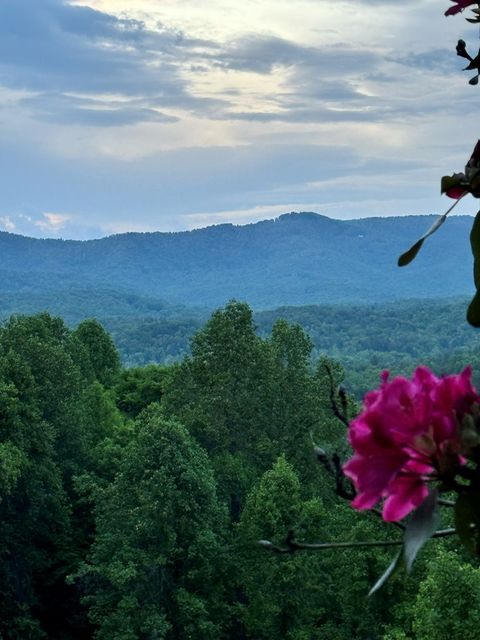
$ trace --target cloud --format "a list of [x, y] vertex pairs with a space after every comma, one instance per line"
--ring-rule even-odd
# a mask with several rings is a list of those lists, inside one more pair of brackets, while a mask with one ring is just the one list
[[[443, 19], [437, 0], [318, 3], [305, 0], [252, 0], [243, 5], [223, 0], [170, 0], [164, 3], [121, 0], [123, 10], [144, 9], [146, 15], [112, 13], [119, 0], [96, 2], [97, 9], [86, 6], [94, 0], [0, 0], [0, 169], [2, 176], [0, 226], [23, 233], [87, 237], [128, 229], [176, 229], [217, 220], [254, 219], [293, 208], [320, 210], [343, 216], [394, 211], [418, 213], [431, 201], [435, 208], [440, 175], [462, 170], [472, 148], [471, 136], [478, 119], [472, 89], [458, 71], [462, 63], [454, 54], [455, 31], [451, 52], [441, 49], [437, 29], [450, 29], [453, 23]], [[203, 13], [209, 14], [207, 22], [200, 24]]]
[[66, 223], [71, 220], [71, 215], [67, 214], [52, 213], [46, 212], [41, 215], [41, 219], [33, 220], [33, 224], [38, 227], [43, 231], [47, 232], [52, 232], [56, 233], [65, 227]]
[[[0, 84], [11, 89], [29, 92], [18, 104], [35, 118], [52, 124], [110, 128], [131, 126], [149, 122], [165, 125], [184, 120], [189, 113], [206, 120], [255, 122], [322, 123], [386, 121], [397, 118], [409, 110], [403, 95], [409, 88], [418, 95], [419, 78], [411, 78], [412, 71], [428, 73], [427, 84], [454, 72], [456, 60], [445, 50], [395, 53], [366, 42], [362, 47], [345, 41], [312, 44], [297, 42], [271, 34], [259, 33], [244, 34], [225, 42], [189, 36], [181, 29], [160, 24], [147, 26], [142, 20], [121, 17], [83, 6], [69, 4], [63, 0], [3, 0], [0, 4]], [[423, 111], [453, 108], [450, 101], [431, 102], [422, 106]], [[259, 77], [249, 87], [242, 87], [239, 78], [243, 73]], [[262, 87], [262, 75], [275, 79], [278, 86]], [[395, 84], [395, 90], [385, 95], [385, 86]]]
[[437, 72], [444, 75], [450, 75], [457, 74], [460, 66], [459, 59], [452, 55], [452, 50], [446, 49], [431, 49], [427, 51], [419, 52], [411, 52], [393, 57], [389, 57], [389, 59], [402, 65], [426, 72]]
[[[119, 18], [87, 7], [70, 5], [60, 0], [3, 0], [0, 4], [0, 81], [5, 87], [30, 91], [35, 95], [23, 104], [35, 109], [44, 101], [44, 106], [39, 110], [40, 116], [54, 120], [56, 116], [63, 122], [78, 121], [87, 124], [107, 124], [108, 117], [103, 117], [98, 106], [85, 104], [85, 96], [94, 99], [100, 95], [123, 96], [131, 100], [142, 99], [141, 107], [119, 102], [109, 110], [113, 123], [123, 124], [142, 121], [172, 122], [174, 115], [158, 113], [162, 108], [203, 109], [218, 102], [193, 95], [188, 89], [187, 82], [182, 76], [183, 60], [192, 58], [197, 47], [207, 47], [210, 43], [186, 39], [180, 31], [161, 27], [154, 31], [148, 29], [142, 21]], [[72, 94], [80, 94], [84, 99], [74, 99]]]
[[12, 232], [16, 230], [16, 226], [11, 217], [12, 216], [0, 216], [0, 229]]
[[232, 119], [251, 121], [264, 122], [309, 123], [320, 123], [324, 124], [338, 122], [373, 122], [378, 121], [380, 115], [378, 110], [372, 108], [356, 109], [352, 107], [335, 108], [317, 107], [306, 108], [302, 107], [287, 109], [283, 111], [267, 112], [230, 112], [225, 116]]
[[[458, 90], [458, 82], [451, 77], [458, 72], [458, 60], [446, 49], [429, 49], [422, 51], [392, 51], [367, 42], [361, 47], [338, 41], [334, 44], [303, 45], [278, 37], [257, 34], [238, 39], [220, 51], [211, 54], [212, 63], [225, 71], [248, 72], [266, 76], [280, 74], [279, 89], [267, 99], [269, 108], [255, 109], [255, 100], [248, 110], [239, 108], [235, 104], [223, 110], [220, 117], [246, 121], [295, 123], [386, 122], [402, 118], [441, 112], [453, 114], [464, 101], [471, 110], [472, 100]], [[442, 89], [444, 100], [432, 99], [432, 94]]]
[[375, 212], [380, 212], [382, 202], [391, 203], [393, 193], [398, 198], [424, 197], [429, 188], [428, 178], [419, 177], [420, 160], [376, 157], [370, 148], [371, 157], [367, 160], [349, 146], [335, 147], [328, 144], [275, 144], [264, 142], [260, 145], [179, 149], [128, 162], [100, 157], [86, 160], [74, 158], [67, 162], [38, 149], [35, 156], [29, 148], [22, 152], [18, 146], [0, 157], [0, 170], [3, 180], [0, 216], [9, 218], [16, 226], [17, 233], [55, 237], [96, 237], [130, 229], [145, 230], [173, 230], [221, 221], [238, 220], [259, 219], [294, 209], [324, 212], [326, 207], [336, 215], [351, 217], [358, 211], [367, 216], [365, 201], [377, 200]]
[[42, 93], [20, 99], [19, 105], [33, 110], [38, 117], [48, 122], [63, 124], [76, 124], [100, 127], [116, 127], [136, 124], [142, 122], [172, 123], [178, 121], [178, 117], [166, 114], [148, 106], [148, 102], [140, 99], [115, 100], [90, 98], [67, 94], [55, 93]]
[[261, 73], [269, 73], [277, 66], [290, 67], [295, 66], [306, 67], [314, 67], [317, 71], [322, 68], [322, 78], [325, 72], [326, 77], [344, 74], [347, 70], [351, 73], [362, 71], [379, 61], [379, 57], [373, 51], [356, 49], [344, 43], [333, 45], [313, 47], [303, 45], [278, 37], [253, 34], [238, 40], [223, 50], [216, 63], [224, 68]]
[[70, 214], [47, 212], [35, 212], [31, 211], [27, 213], [16, 213], [6, 216], [0, 216], [0, 230], [32, 237], [91, 239], [105, 236], [105, 229], [97, 226], [82, 223], [82, 216], [78, 215]]

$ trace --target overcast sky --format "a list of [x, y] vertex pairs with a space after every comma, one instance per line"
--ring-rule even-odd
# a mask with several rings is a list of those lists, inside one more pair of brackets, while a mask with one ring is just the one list
[[[475, 54], [478, 46], [478, 28], [467, 23], [462, 15], [444, 18], [448, 0], [107, 0], [0, 0], [0, 229], [36, 236], [87, 238], [127, 231], [184, 230], [223, 222], [244, 223], [274, 217], [286, 211], [314, 211], [336, 218], [441, 213], [452, 203], [439, 195], [440, 176], [462, 170], [478, 136], [480, 88], [467, 85], [469, 74], [460, 72], [466, 61], [455, 56], [455, 42], [462, 36]], [[475, 203], [469, 196], [457, 207], [460, 213], [476, 213]]]

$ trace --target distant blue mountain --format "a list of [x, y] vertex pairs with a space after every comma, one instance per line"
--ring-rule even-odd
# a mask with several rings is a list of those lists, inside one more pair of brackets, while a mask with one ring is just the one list
[[[257, 310], [287, 305], [381, 302], [415, 298], [432, 298], [471, 294], [473, 290], [469, 233], [474, 218], [466, 216], [451, 217], [435, 236], [429, 239], [414, 263], [401, 269], [396, 266], [397, 257], [425, 232], [434, 220], [434, 216], [410, 216], [339, 221], [313, 213], [289, 213], [276, 219], [243, 226], [227, 224], [187, 232], [169, 233], [128, 233], [90, 241], [43, 240], [24, 237], [4, 232], [0, 233], [0, 290], [3, 312], [24, 309], [12, 309], [19, 300], [28, 300], [29, 310], [34, 310], [36, 298], [40, 309], [48, 308], [50, 302], [80, 298], [85, 306], [91, 298], [97, 316], [118, 315], [125, 307], [125, 296], [130, 296], [129, 310], [137, 304], [155, 313], [156, 306], [175, 305], [198, 306], [209, 308], [221, 305], [231, 298], [246, 300]], [[99, 308], [119, 302], [118, 311]], [[102, 303], [102, 291], [110, 292]]]

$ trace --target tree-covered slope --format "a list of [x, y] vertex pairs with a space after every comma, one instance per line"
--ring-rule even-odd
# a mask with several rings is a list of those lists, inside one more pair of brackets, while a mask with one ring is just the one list
[[[379, 372], [385, 368], [395, 374], [411, 372], [418, 363], [430, 364], [439, 373], [463, 368], [467, 362], [477, 364], [480, 354], [480, 333], [465, 321], [466, 297], [434, 300], [402, 300], [394, 302], [356, 305], [328, 305], [292, 306], [257, 312], [254, 317], [258, 333], [263, 337], [269, 336], [275, 323], [281, 319], [301, 326], [312, 340], [314, 358], [325, 354], [338, 360], [345, 368], [349, 389], [358, 397], [378, 383]], [[105, 319], [105, 325], [111, 332], [124, 363], [128, 366], [138, 366], [150, 363], [171, 363], [188, 353], [191, 338], [205, 321], [200, 313], [183, 316], [158, 318], [152, 317], [131, 317]], [[475, 365], [475, 382], [480, 386], [480, 376]]]
[[[89, 241], [39, 240], [0, 232], [0, 293], [17, 295], [41, 292], [56, 299], [70, 290], [99, 288], [115, 290], [123, 294], [134, 291], [139, 295], [169, 303], [215, 307], [232, 298], [245, 299], [256, 308], [270, 308], [286, 304], [297, 305], [346, 302], [373, 302], [415, 297], [428, 298], [471, 293], [472, 265], [468, 239], [472, 218], [465, 216], [451, 218], [442, 230], [426, 245], [414, 264], [405, 269], [396, 267], [396, 258], [432, 223], [432, 216], [416, 216], [339, 221], [315, 214], [285, 214], [277, 219], [243, 226], [221, 225], [189, 232], [140, 234], [130, 233]], [[99, 311], [98, 316], [113, 315]]]

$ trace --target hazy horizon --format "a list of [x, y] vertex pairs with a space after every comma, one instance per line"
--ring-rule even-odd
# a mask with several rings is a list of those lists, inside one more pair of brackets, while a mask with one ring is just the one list
[[[146, 231], [126, 231], [115, 233], [106, 233], [102, 235], [80, 238], [70, 237], [59, 235], [49, 236], [38, 232], [34, 235], [0, 228], [0, 233], [5, 233], [38, 240], [43, 240], [80, 241], [99, 240], [118, 235], [131, 234], [139, 234], [172, 233], [176, 234], [199, 231], [219, 226], [226, 225], [238, 227], [242, 227], [259, 224], [265, 222], [274, 222], [279, 220], [282, 216], [310, 214], [340, 222], [347, 222], [359, 220], [364, 220], [384, 218], [437, 217], [437, 214], [430, 213], [398, 215], [370, 216], [361, 216], [354, 218], [337, 218], [313, 211], [284, 211], [277, 216], [262, 218], [244, 222], [228, 221], [212, 223], [190, 228], [170, 230], [168, 229], [154, 229]], [[468, 214], [464, 213], [456, 214], [452, 212], [449, 218], [460, 217], [474, 217], [474, 214]]]
[[[31, 236], [85, 239], [129, 231], [180, 231], [226, 222], [245, 224], [293, 210], [313, 210], [337, 219], [444, 212], [450, 202], [440, 196], [440, 176], [462, 171], [475, 142], [470, 133], [477, 125], [475, 93], [454, 50], [458, 37], [470, 38], [466, 20], [443, 17], [449, 0], [408, 0], [404, 2], [360, 0], [333, 3], [321, 0], [246, 0], [241, 5], [231, 0], [75, 0], [3, 0], [0, 4], [0, 105], [0, 169], [3, 178], [0, 196], [0, 229]], [[455, 211], [473, 214], [472, 202], [466, 197]]]

